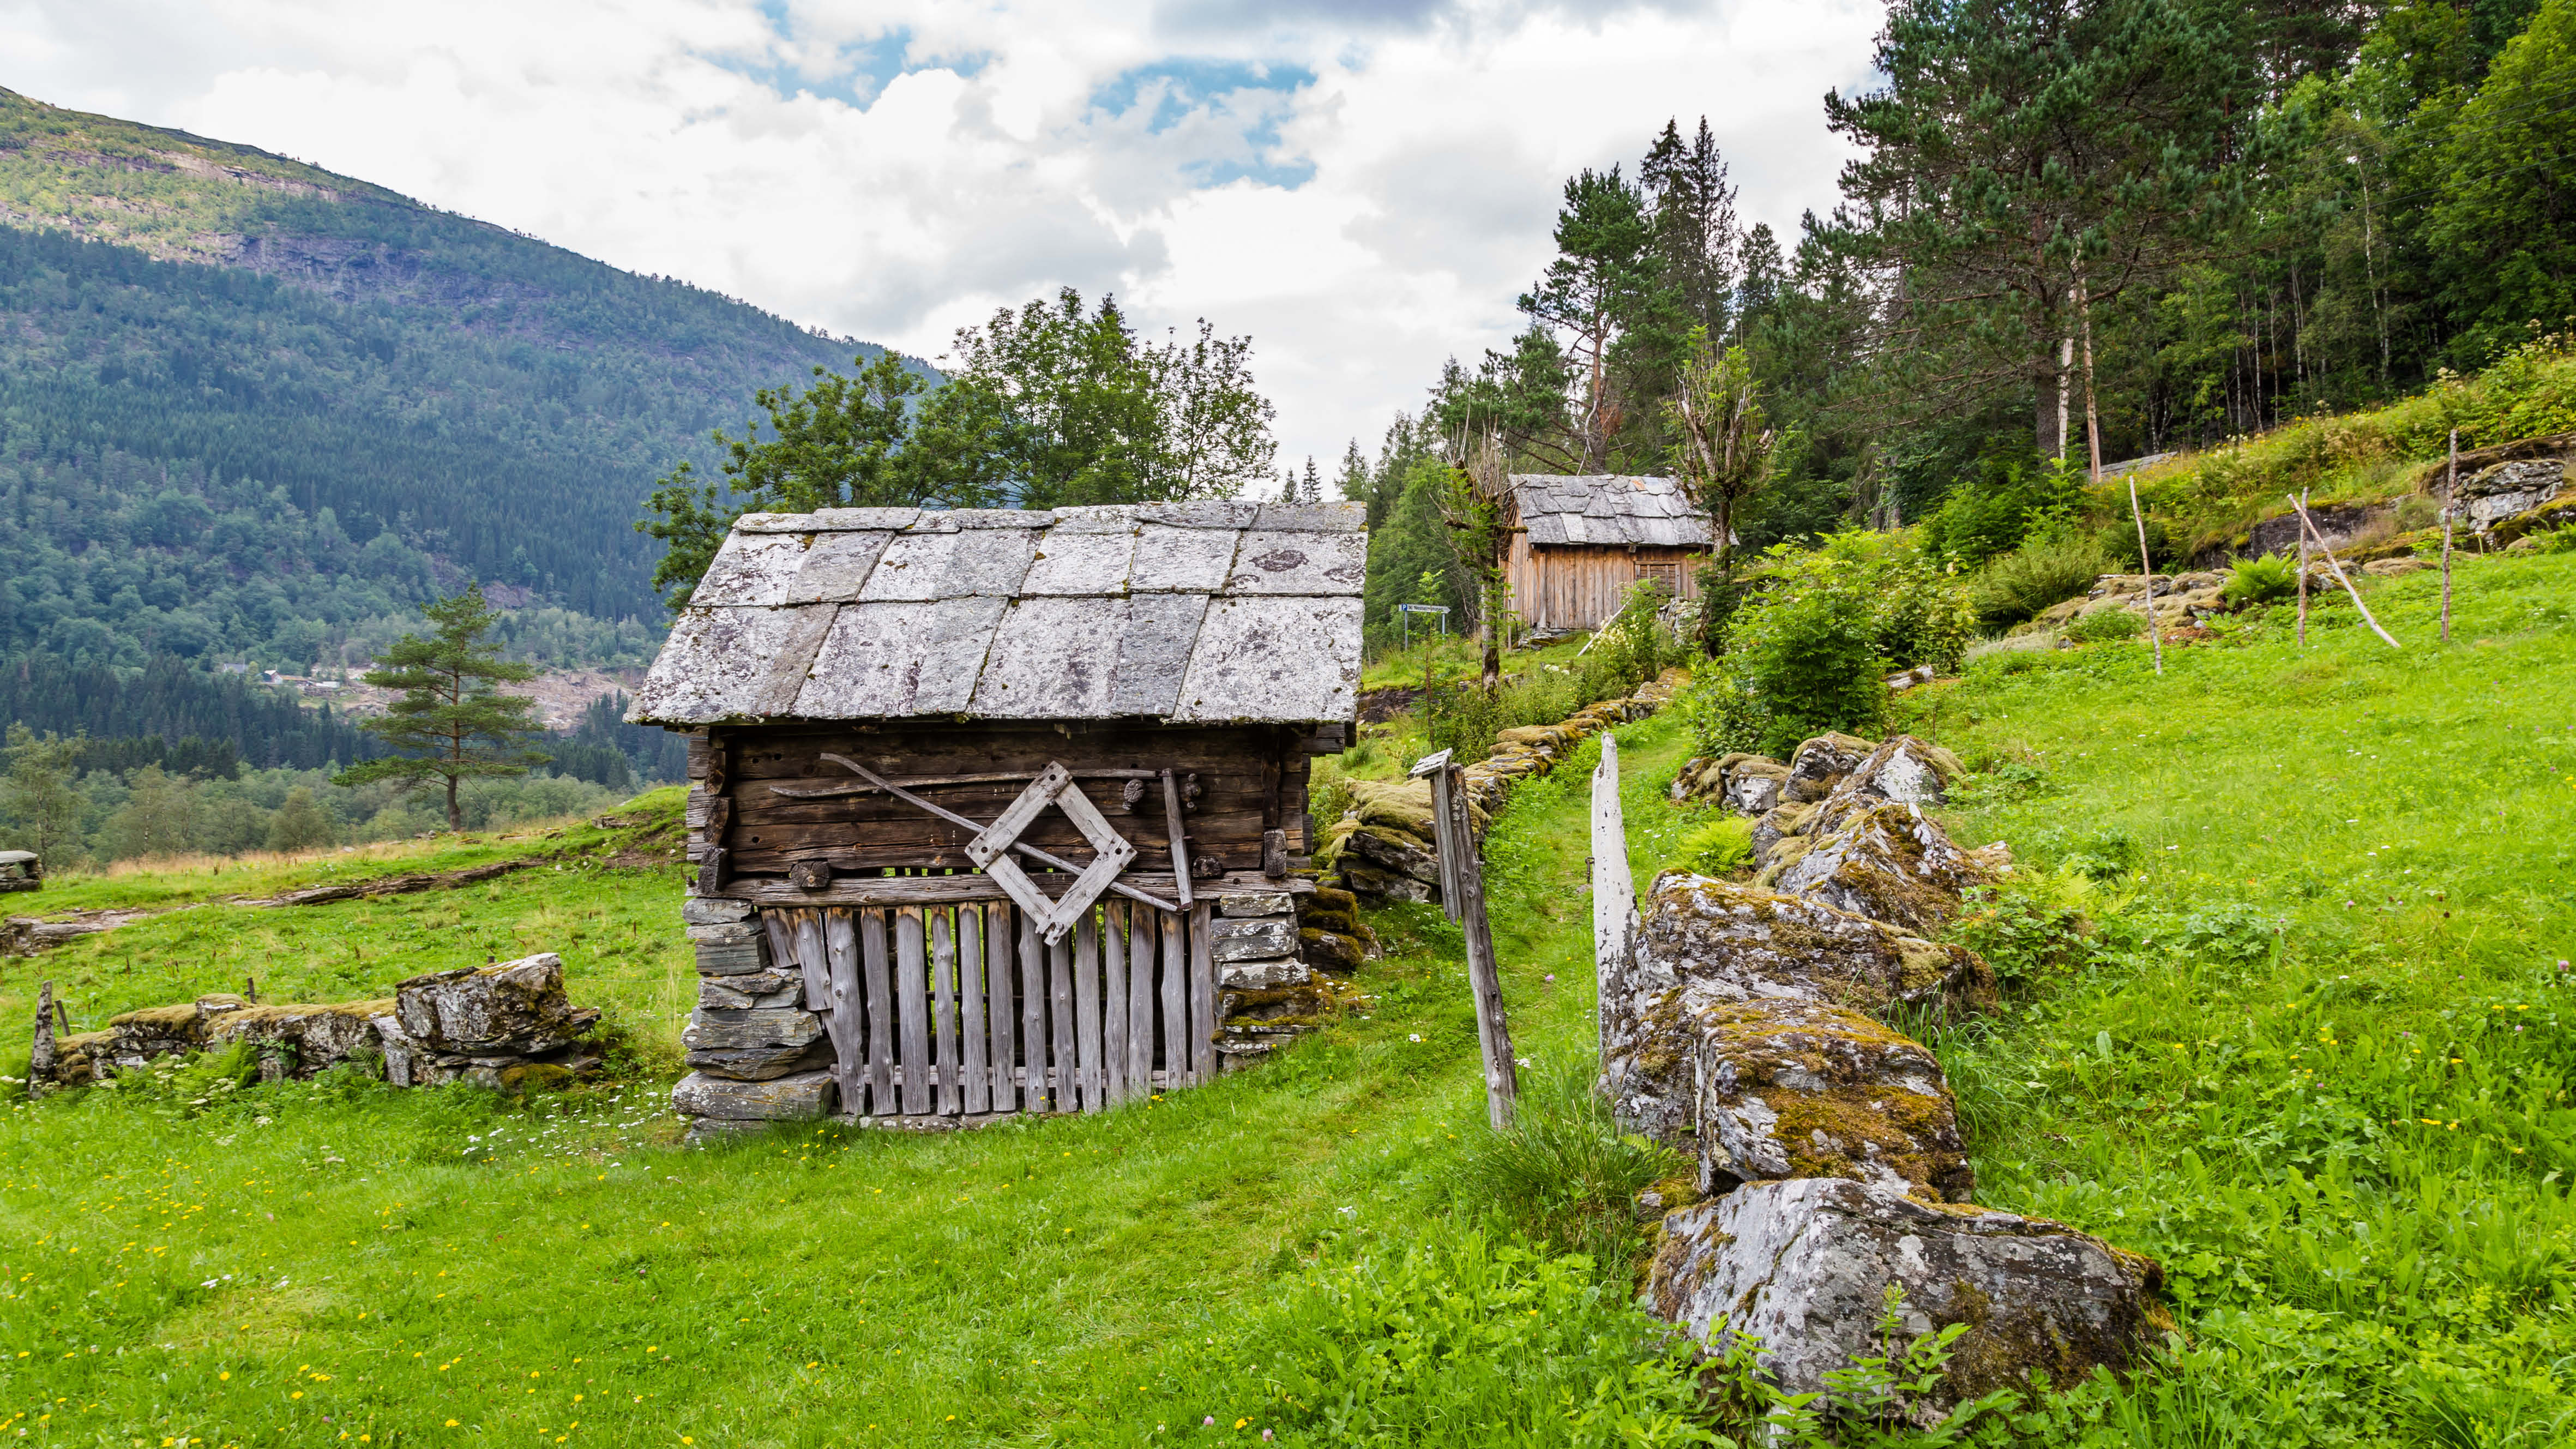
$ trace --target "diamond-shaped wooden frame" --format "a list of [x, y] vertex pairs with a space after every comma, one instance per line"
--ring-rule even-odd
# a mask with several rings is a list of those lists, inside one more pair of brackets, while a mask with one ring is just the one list
[[[1048, 945], [1059, 944], [1135, 856], [1135, 848], [1118, 833], [1076, 785], [1069, 770], [1059, 762], [1051, 762], [1003, 813], [966, 845], [966, 855], [1027, 913]], [[1080, 872], [1062, 896], [1050, 901], [1012, 859], [1012, 847], [1019, 837], [1050, 804], [1060, 808], [1095, 851], [1095, 859]]]

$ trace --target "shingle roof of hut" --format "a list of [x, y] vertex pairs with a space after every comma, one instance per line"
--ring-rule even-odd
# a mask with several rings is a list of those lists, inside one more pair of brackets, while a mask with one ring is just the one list
[[681, 726], [727, 722], [941, 717], [1052, 720], [1152, 717], [1183, 723], [1349, 721], [1356, 711], [1366, 539], [1361, 505], [1198, 502], [1030, 511], [870, 509], [747, 515], [738, 520], [675, 625], [626, 717], [635, 722]]
[[1510, 478], [1519, 517], [1531, 544], [1545, 546], [1583, 545], [1673, 547], [1705, 547], [1709, 540], [1709, 526], [1675, 480], [1668, 477], [1636, 475], [1550, 475], [1514, 474]]

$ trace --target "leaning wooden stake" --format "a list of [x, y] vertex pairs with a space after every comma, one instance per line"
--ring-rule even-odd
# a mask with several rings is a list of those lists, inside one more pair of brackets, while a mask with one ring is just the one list
[[30, 1100], [38, 1099], [42, 1093], [42, 1084], [51, 1080], [56, 1073], [55, 1010], [52, 981], [48, 979], [41, 983], [34, 1025], [33, 1040], [26, 1092]]
[[[2297, 641], [2302, 648], [2306, 644], [2309, 603], [2309, 581], [2310, 553], [2307, 533], [2303, 528], [2298, 535], [2299, 552], [2298, 556]], [[2303, 507], [2308, 491], [2303, 488], [2300, 501]]]
[[1449, 913], [1459, 922], [1465, 940], [1470, 985], [1475, 1004], [1491, 1127], [1498, 1132], [1510, 1130], [1515, 1118], [1517, 1090], [1516, 1070], [1482, 890], [1480, 853], [1459, 768], [1446, 749], [1419, 762], [1410, 773], [1430, 778], [1433, 796], [1433, 817], [1444, 878], [1457, 882]]
[[2452, 555], [2453, 527], [2452, 512], [2455, 500], [2458, 451], [2457, 444], [2457, 429], [2453, 428], [2449, 436], [2449, 457], [2443, 506], [2442, 590], [2441, 641], [2448, 644], [2451, 636], [2452, 610]]
[[1607, 1062], [1609, 1053], [1607, 1006], [1627, 975], [1638, 923], [1634, 884], [1627, 853], [1619, 788], [1619, 768], [1615, 737], [1605, 732], [1601, 737], [1601, 760], [1592, 777], [1591, 876], [1597, 981], [1596, 1018], [1600, 1029], [1602, 1061]]
[[2290, 498], [2291, 503], [2337, 581], [2344, 587], [2369, 627], [2392, 648], [2403, 647], [2380, 626], [2362, 601], [2355, 587], [2341, 569], [2331, 550], [2298, 499]]

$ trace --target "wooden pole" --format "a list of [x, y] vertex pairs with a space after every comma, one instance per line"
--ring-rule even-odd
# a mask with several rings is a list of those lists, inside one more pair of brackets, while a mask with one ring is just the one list
[[2330, 548], [2326, 546], [2320, 532], [2316, 530], [2303, 505], [2293, 497], [2290, 502], [2298, 512], [2303, 525], [2314, 539], [2316, 546], [2336, 579], [2346, 590], [2369, 627], [2392, 648], [2400, 648], [2399, 643], [2380, 626], [2362, 601], [2356, 589], [2341, 569]]
[[2457, 428], [2450, 430], [2448, 467], [2443, 503], [2443, 529], [2441, 641], [2447, 644], [2451, 637], [2452, 613], [2452, 553], [2453, 531], [2452, 512], [2455, 500], [2458, 451], [2457, 444]]
[[1436, 845], [1444, 861], [1455, 863], [1443, 872], [1457, 882], [1455, 913], [1465, 940], [1469, 980], [1475, 1004], [1491, 1128], [1497, 1132], [1509, 1131], [1515, 1120], [1517, 1089], [1516, 1069], [1482, 889], [1480, 852], [1462, 779], [1463, 770], [1444, 751], [1415, 766], [1414, 774], [1428, 774], [1433, 786]]
[[[2297, 639], [2302, 648], [2306, 644], [2309, 601], [2309, 577], [2310, 555], [2307, 532], [2303, 529], [2298, 533], [2298, 584]], [[2308, 491], [2303, 488], [2300, 501], [2303, 507]]]
[[42, 1084], [52, 1079], [56, 1073], [55, 1008], [52, 980], [41, 982], [34, 1024], [33, 1039], [26, 1094], [32, 1102], [42, 1095]]
[[1615, 738], [1606, 732], [1601, 735], [1601, 760], [1592, 777], [1591, 870], [1597, 982], [1596, 1013], [1603, 1062], [1609, 1059], [1609, 1004], [1623, 984], [1630, 964], [1638, 922], [1634, 885], [1626, 848], [1623, 813], [1619, 795], [1619, 766]]

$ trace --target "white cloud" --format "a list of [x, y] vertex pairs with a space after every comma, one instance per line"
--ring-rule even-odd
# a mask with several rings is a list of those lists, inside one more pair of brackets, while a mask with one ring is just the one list
[[1372, 443], [1393, 410], [1415, 408], [1445, 355], [1472, 357], [1517, 330], [1510, 300], [1544, 267], [1559, 185], [1576, 167], [1634, 160], [1667, 118], [1708, 116], [1743, 188], [1742, 213], [1790, 234], [1802, 208], [1829, 206], [1843, 149], [1821, 126], [1821, 93], [1863, 79], [1879, 7], [1861, 0], [1663, 6], [1182, 0], [1159, 7], [893, 0], [456, 0], [437, 6], [318, 5], [306, 0], [27, 0], [0, 7], [0, 51], [15, 89], [48, 101], [261, 146], [541, 237], [625, 268], [682, 277], [810, 323], [936, 357], [953, 328], [1060, 285], [1119, 292], [1140, 325], [1186, 327], [1195, 316], [1254, 337], [1256, 371], [1279, 404], [1283, 460], [1334, 459], [1350, 435]]

